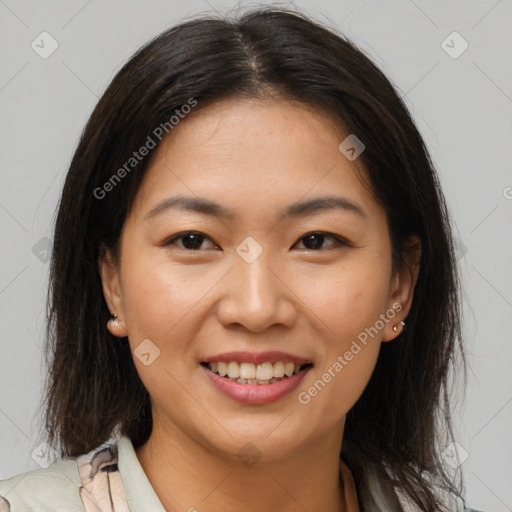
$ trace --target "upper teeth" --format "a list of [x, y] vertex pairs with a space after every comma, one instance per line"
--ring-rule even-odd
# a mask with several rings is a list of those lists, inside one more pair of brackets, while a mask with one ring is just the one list
[[302, 366], [296, 365], [292, 362], [285, 362], [279, 361], [274, 363], [268, 362], [257, 364], [246, 362], [241, 362], [231, 361], [229, 362], [214, 362], [208, 364], [210, 370], [222, 376], [227, 376], [233, 379], [256, 379], [262, 381], [266, 381], [274, 378], [278, 378], [286, 376], [289, 377], [298, 372]]

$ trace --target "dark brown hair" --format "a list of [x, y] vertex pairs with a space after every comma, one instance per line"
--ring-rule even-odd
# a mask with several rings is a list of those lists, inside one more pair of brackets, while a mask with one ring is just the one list
[[367, 486], [367, 469], [372, 467], [384, 481], [392, 476], [395, 485], [424, 511], [445, 510], [432, 487], [436, 485], [460, 497], [463, 482], [456, 483], [443, 467], [440, 451], [453, 438], [449, 398], [449, 372], [458, 361], [465, 377], [465, 361], [460, 329], [459, 280], [448, 212], [435, 169], [410, 113], [394, 87], [368, 56], [337, 31], [290, 10], [263, 7], [232, 18], [204, 16], [175, 25], [142, 47], [119, 71], [99, 101], [82, 134], [66, 177], [56, 220], [51, 264], [45, 356], [49, 367], [44, 404], [47, 439], [64, 456], [78, 456], [106, 441], [115, 429], [131, 438], [135, 448], [146, 441], [152, 429], [150, 397], [137, 374], [128, 343], [113, 337], [105, 327], [110, 314], [103, 296], [97, 261], [101, 250], [107, 248], [117, 255], [120, 232], [150, 160], [142, 160], [101, 198], [95, 192], [154, 134], [154, 130], [194, 98], [200, 106], [225, 98], [286, 98], [327, 111], [363, 142], [366, 148], [360, 158], [375, 198], [385, 208], [390, 229], [394, 264], [402, 264], [403, 247], [411, 234], [416, 234], [422, 242], [421, 266], [406, 327], [395, 342], [382, 344], [376, 368], [360, 399], [347, 415], [341, 456], [352, 470], [359, 493]]

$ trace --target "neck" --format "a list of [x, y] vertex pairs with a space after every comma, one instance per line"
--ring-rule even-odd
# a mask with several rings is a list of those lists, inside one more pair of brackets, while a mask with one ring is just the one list
[[336, 437], [327, 435], [314, 441], [306, 447], [287, 454], [279, 459], [263, 457], [256, 444], [246, 445], [235, 455], [220, 454], [205, 443], [201, 444], [174, 428], [163, 429], [160, 423], [155, 423], [150, 437], [146, 443], [135, 450], [141, 465], [163, 506], [168, 510], [223, 512], [250, 510], [256, 512], [274, 510], [289, 512], [300, 510], [320, 510], [324, 512], [356, 512], [353, 496], [346, 496], [340, 477], [339, 457], [341, 441], [338, 424]]

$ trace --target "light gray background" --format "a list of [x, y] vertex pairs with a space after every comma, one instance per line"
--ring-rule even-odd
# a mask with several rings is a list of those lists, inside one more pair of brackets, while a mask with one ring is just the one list
[[[465, 328], [470, 368], [466, 404], [455, 416], [459, 443], [468, 457], [462, 464], [470, 505], [491, 512], [512, 511], [512, 394], [510, 324], [512, 309], [512, 175], [510, 162], [512, 137], [512, 0], [453, 1], [387, 0], [324, 0], [319, 2], [296, 0], [295, 5], [306, 13], [341, 30], [367, 51], [396, 85], [415, 117], [437, 167], [458, 232], [465, 291]], [[67, 167], [87, 118], [116, 71], [142, 43], [185, 17], [215, 9], [223, 12], [235, 6], [235, 2], [211, 0], [165, 1], [46, 1], [0, 0], [0, 110], [1, 171], [0, 176], [0, 312], [1, 345], [0, 400], [0, 479], [40, 466], [36, 450], [41, 441], [36, 412], [42, 380], [41, 344], [43, 340], [48, 263], [45, 259], [45, 239], [51, 239], [53, 216]], [[60, 46], [49, 58], [43, 60], [30, 46], [44, 30], [50, 33]], [[454, 60], [440, 44], [455, 30], [470, 44], [467, 50]], [[461, 48], [460, 40], [448, 41], [454, 52]]]

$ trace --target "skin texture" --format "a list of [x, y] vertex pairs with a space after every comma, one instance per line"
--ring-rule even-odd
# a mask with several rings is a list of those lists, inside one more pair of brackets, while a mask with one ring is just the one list
[[[357, 177], [356, 168], [337, 148], [348, 134], [329, 116], [303, 104], [281, 100], [229, 100], [199, 108], [179, 123], [156, 150], [122, 231], [120, 261], [116, 265], [108, 253], [98, 261], [107, 305], [120, 319], [107, 326], [116, 337], [128, 336], [132, 353], [142, 341], [149, 338], [161, 353], [148, 367], [134, 356], [137, 370], [152, 399], [154, 426], [149, 440], [135, 452], [166, 510], [231, 511], [305, 510], [340, 511], [357, 509], [339, 484], [339, 459], [345, 416], [364, 390], [373, 371], [382, 342], [390, 342], [399, 334], [392, 329], [408, 315], [418, 270], [418, 252], [407, 255], [410, 266], [403, 272], [392, 275], [390, 238], [385, 212]], [[199, 363], [216, 354], [238, 350], [254, 351], [279, 350], [307, 358], [314, 365], [296, 390], [278, 401], [262, 405], [244, 405], [222, 394], [210, 383]], [[395, 303], [402, 309], [337, 373], [324, 388], [305, 405], [298, 402], [298, 394], [308, 390], [349, 348], [360, 332], [372, 326]], [[179, 194], [213, 200], [236, 212], [232, 219], [170, 209], [148, 220], [143, 217], [162, 199]], [[289, 204], [326, 195], [344, 196], [365, 211], [366, 219], [350, 211], [331, 209], [287, 220], [279, 213]], [[235, 249], [250, 235], [264, 251], [249, 265]], [[261, 458], [251, 468], [236, 456], [247, 442], [255, 445]], [[195, 246], [181, 238], [165, 247], [164, 243], [174, 235], [189, 230], [204, 233]], [[329, 235], [310, 242], [303, 237], [313, 231], [332, 233], [348, 240], [352, 246], [338, 245]]]

